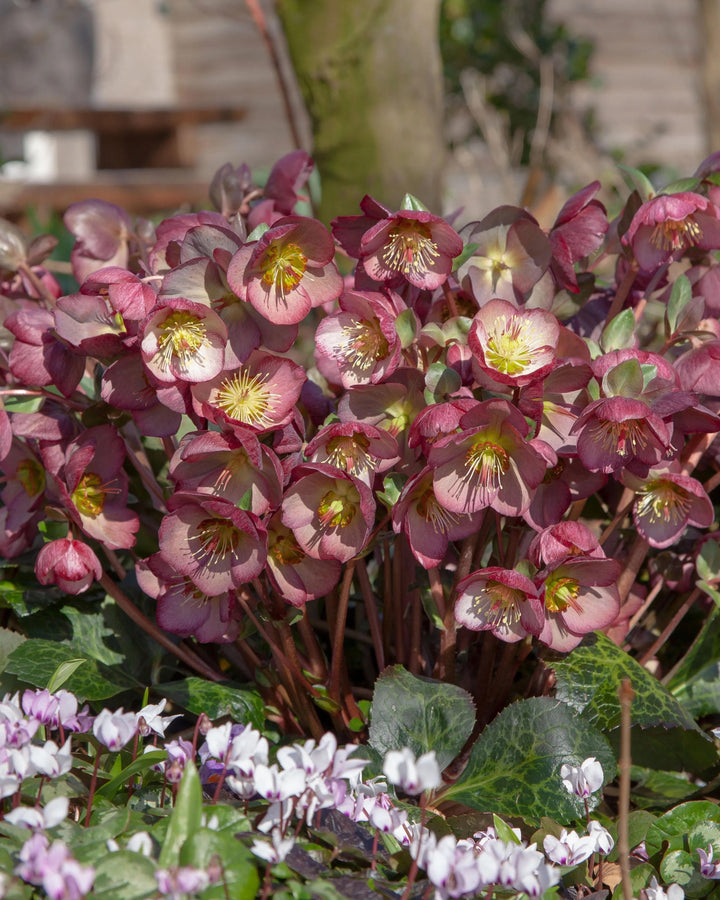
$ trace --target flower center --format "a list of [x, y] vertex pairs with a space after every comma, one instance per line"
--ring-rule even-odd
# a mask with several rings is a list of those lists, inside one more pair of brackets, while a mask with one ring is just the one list
[[682, 521], [687, 519], [691, 504], [689, 492], [672, 482], [660, 479], [650, 482], [645, 486], [637, 501], [637, 514], [643, 518], [647, 517], [652, 524], [661, 521], [665, 523]]
[[92, 517], [99, 515], [102, 511], [107, 491], [103, 487], [101, 477], [94, 473], [85, 473], [71, 496], [73, 502], [80, 513]]
[[274, 533], [270, 532], [268, 535], [269, 542], [268, 551], [269, 555], [280, 565], [297, 565], [304, 559], [306, 555], [299, 545], [294, 535], [290, 530], [283, 527], [282, 529]]
[[560, 576], [553, 578], [552, 576], [545, 581], [545, 605], [548, 611], [554, 613], [563, 611], [569, 606], [576, 608], [578, 607], [577, 600], [580, 590], [579, 582], [575, 579], [565, 576]]
[[197, 537], [200, 545], [194, 556], [206, 555], [210, 557], [209, 564], [222, 560], [229, 555], [235, 555], [240, 542], [241, 533], [238, 528], [229, 521], [213, 517], [201, 521], [197, 527]]
[[703, 233], [700, 225], [689, 215], [686, 219], [680, 220], [669, 219], [656, 225], [651, 233], [650, 240], [657, 248], [666, 251], [674, 251], [697, 245]]
[[472, 599], [472, 612], [492, 627], [511, 627], [519, 621], [521, 611], [520, 604], [527, 599], [525, 593], [495, 580], [489, 580], [483, 589]]
[[424, 223], [406, 220], [401, 222], [391, 229], [388, 235], [388, 241], [383, 248], [381, 255], [382, 262], [390, 269], [406, 275], [420, 276], [432, 268], [436, 259], [440, 256], [436, 243], [432, 240], [430, 228]]
[[352, 436], [338, 436], [330, 439], [326, 445], [327, 462], [336, 467], [355, 474], [374, 469], [376, 460], [367, 452], [371, 441], [363, 434], [359, 433]]
[[634, 455], [647, 445], [647, 439], [643, 431], [642, 419], [629, 419], [621, 422], [607, 421], [602, 422], [602, 443], [604, 448], [611, 451], [616, 451], [621, 458]]
[[176, 309], [157, 327], [160, 332], [158, 345], [163, 367], [168, 368], [173, 357], [177, 357], [182, 363], [187, 363], [207, 341], [205, 324], [202, 320], [186, 311]]
[[252, 375], [246, 370], [240, 369], [234, 375], [223, 380], [216, 393], [215, 404], [230, 418], [256, 428], [270, 428], [274, 423], [272, 415], [275, 403], [280, 399], [280, 395], [269, 390], [267, 385], [268, 375]]
[[507, 470], [509, 466], [509, 455], [502, 447], [490, 441], [480, 438], [475, 440], [466, 454], [466, 464], [469, 470], [469, 475], [477, 475], [481, 486], [491, 490], [500, 488], [502, 476]]
[[360, 320], [353, 319], [341, 328], [342, 338], [340, 350], [348, 365], [361, 370], [369, 369], [379, 360], [384, 358], [388, 355], [389, 347], [388, 342], [381, 330], [380, 323], [377, 318]]
[[30, 459], [24, 459], [18, 465], [16, 472], [16, 477], [29, 497], [34, 497], [40, 494], [44, 489], [46, 483], [44, 470], [37, 461]]
[[260, 266], [263, 272], [263, 280], [268, 286], [272, 286], [283, 300], [287, 292], [297, 287], [307, 269], [307, 258], [297, 244], [293, 243], [282, 244], [275, 242], [268, 247], [263, 256]]
[[350, 524], [355, 515], [360, 496], [353, 487], [348, 484], [348, 491], [343, 495], [333, 490], [328, 491], [322, 498], [318, 507], [318, 512], [320, 523], [327, 528], [343, 528]]
[[516, 316], [511, 317], [509, 321], [504, 315], [494, 321], [491, 335], [489, 336], [484, 354], [487, 362], [498, 371], [505, 374], [514, 375], [520, 374], [524, 370], [532, 363], [535, 346], [530, 324], [527, 320]]

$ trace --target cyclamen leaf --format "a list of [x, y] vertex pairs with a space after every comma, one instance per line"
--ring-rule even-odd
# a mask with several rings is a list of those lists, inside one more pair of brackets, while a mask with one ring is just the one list
[[651, 825], [647, 832], [645, 840], [647, 852], [650, 857], [661, 851], [685, 849], [687, 837], [695, 827], [704, 823], [715, 822], [720, 824], [720, 808], [710, 801], [689, 801], [678, 806], [661, 816]]
[[192, 762], [188, 762], [185, 766], [163, 845], [158, 859], [160, 866], [177, 865], [182, 847], [185, 841], [201, 827], [202, 811], [202, 790], [197, 769]]
[[458, 754], [472, 732], [475, 721], [475, 708], [470, 694], [456, 686], [412, 675], [399, 665], [385, 669], [376, 681], [369, 734], [369, 745], [383, 757], [388, 751], [408, 747], [418, 756], [434, 749], [441, 770], [445, 768]]
[[[605, 737], [590, 725], [569, 706], [551, 698], [533, 698], [517, 702], [508, 707], [488, 726], [472, 748], [467, 766], [457, 781], [444, 791], [444, 797], [460, 802], [474, 809], [519, 817], [537, 824], [544, 815], [561, 822], [585, 819], [584, 801], [568, 793], [561, 784], [560, 769], [563, 763], [578, 765], [587, 757], [595, 757], [602, 765], [606, 783], [614, 777], [616, 765], [614, 756]], [[599, 803], [599, 796], [588, 798], [590, 809]]]
[[660, 682], [603, 634], [596, 633], [586, 637], [581, 645], [564, 658], [552, 664], [556, 675], [556, 696], [583, 715], [583, 719], [608, 736], [613, 747], [619, 743], [620, 707], [616, 689], [625, 677], [629, 679], [635, 693], [632, 709], [633, 735], [633, 762], [637, 765], [668, 770], [703, 771], [716, 761], [714, 744], [698, 727], [690, 714]]
[[139, 900], [156, 895], [158, 886], [155, 877], [155, 865], [153, 861], [139, 853], [122, 850], [113, 853], [106, 853], [95, 866], [96, 871], [92, 894], [93, 898], [100, 900]]
[[157, 691], [180, 704], [188, 711], [198, 715], [204, 712], [212, 720], [230, 715], [235, 721], [250, 725], [261, 730], [264, 724], [264, 707], [261, 695], [254, 690], [231, 682], [211, 683], [198, 677], [190, 677], [185, 679], [154, 686]]

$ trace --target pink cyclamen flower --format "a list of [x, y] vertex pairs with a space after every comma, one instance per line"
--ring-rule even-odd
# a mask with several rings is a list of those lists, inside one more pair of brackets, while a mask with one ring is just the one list
[[92, 727], [93, 733], [98, 740], [110, 750], [114, 752], [120, 750], [134, 737], [138, 730], [138, 719], [137, 714], [131, 712], [125, 713], [122, 708], [112, 712], [105, 708], [96, 716]]
[[36, 576], [41, 585], [55, 584], [68, 594], [77, 595], [86, 592], [94, 581], [101, 579], [103, 572], [101, 564], [93, 550], [85, 542], [64, 538], [46, 543], [38, 553], [35, 563]]
[[701, 875], [705, 878], [715, 880], [720, 880], [720, 860], [713, 862], [714, 850], [712, 843], [708, 843], [706, 851], [699, 847], [697, 850], [700, 860], [700, 869]]
[[646, 271], [654, 270], [692, 247], [708, 250], [720, 249], [720, 210], [706, 198], [693, 192], [682, 192], [675, 194], [656, 196], [642, 205], [635, 214], [626, 233], [622, 238], [622, 243], [631, 247], [640, 268]]
[[312, 308], [334, 301], [341, 294], [343, 280], [333, 260], [335, 249], [331, 236], [322, 224], [312, 219], [299, 216], [287, 216], [276, 221], [258, 241], [245, 244], [232, 258], [227, 271], [228, 284], [238, 297], [247, 301], [268, 320], [278, 325], [298, 324]]
[[375, 515], [375, 502], [370, 488], [357, 478], [326, 464], [310, 463], [298, 467], [294, 473], [294, 481], [286, 492], [282, 505], [282, 523], [292, 531], [299, 545], [308, 555], [321, 560], [336, 559], [343, 564], [360, 552], [366, 544]]
[[472, 322], [468, 336], [468, 344], [473, 354], [473, 361], [481, 371], [496, 382], [521, 387], [544, 376], [555, 364], [557, 343], [559, 336], [559, 323], [554, 315], [539, 309], [519, 310], [506, 300], [492, 299], [481, 307]]
[[458, 597], [455, 608], [455, 617], [457, 622], [471, 630], [488, 630], [501, 640], [508, 642], [518, 641], [530, 634], [537, 636], [541, 634], [545, 623], [544, 608], [536, 587], [530, 579], [518, 572], [497, 567], [490, 567], [475, 572], [460, 581], [457, 586]]

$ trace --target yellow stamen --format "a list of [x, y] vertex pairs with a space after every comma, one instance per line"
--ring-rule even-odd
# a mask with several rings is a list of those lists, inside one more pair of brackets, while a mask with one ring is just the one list
[[357, 433], [351, 436], [338, 436], [329, 440], [325, 447], [327, 457], [326, 461], [335, 467], [356, 475], [375, 468], [376, 461], [367, 451], [370, 445], [369, 439], [363, 433]]
[[81, 514], [94, 517], [102, 512], [107, 492], [99, 475], [89, 472], [83, 476], [71, 496], [73, 502]]
[[509, 466], [509, 456], [505, 449], [491, 441], [486, 440], [482, 436], [475, 440], [467, 452], [466, 457], [467, 472], [465, 478], [477, 476], [481, 486], [490, 490], [496, 490], [500, 488], [503, 476]]
[[263, 255], [260, 267], [263, 271], [263, 282], [272, 287], [284, 300], [286, 293], [297, 287], [307, 269], [307, 258], [296, 243], [281, 244], [275, 241], [267, 249]]
[[268, 532], [268, 554], [280, 565], [297, 565], [304, 559], [306, 555], [299, 545], [293, 533], [282, 525], [277, 532]]
[[207, 343], [206, 326], [201, 319], [184, 310], [175, 310], [157, 327], [159, 332], [158, 345], [162, 368], [168, 369], [173, 357], [179, 358], [181, 364], [185, 365], [192, 360], [193, 356]]
[[241, 532], [230, 522], [224, 519], [211, 517], [201, 521], [197, 527], [197, 538], [199, 545], [193, 554], [197, 558], [207, 555], [211, 558], [205, 564], [211, 565], [222, 560], [229, 555], [235, 555], [240, 542]]
[[521, 619], [521, 609], [520, 604], [526, 600], [526, 595], [520, 590], [514, 589], [500, 582], [489, 580], [482, 591], [472, 598], [471, 609], [474, 615], [493, 628], [501, 627], [512, 628]]
[[555, 613], [564, 611], [569, 606], [575, 609], [579, 608], [577, 600], [580, 590], [580, 586], [578, 581], [570, 577], [556, 577], [550, 576], [545, 582], [545, 605], [548, 611]]
[[436, 243], [432, 240], [430, 228], [424, 223], [404, 219], [391, 229], [388, 236], [388, 242], [383, 248], [380, 255], [382, 261], [387, 268], [404, 274], [420, 277], [430, 270], [440, 255]]
[[371, 369], [375, 363], [388, 355], [389, 347], [388, 342], [381, 330], [380, 323], [376, 317], [372, 319], [353, 319], [341, 328], [342, 337], [339, 347], [339, 351], [349, 366], [362, 370]]
[[702, 229], [691, 215], [685, 219], [679, 220], [668, 219], [656, 225], [651, 234], [650, 242], [663, 251], [674, 251], [697, 245], [702, 236]]
[[691, 504], [691, 498], [689, 492], [675, 483], [661, 479], [657, 479], [646, 484], [637, 501], [637, 514], [641, 517], [647, 517], [651, 523], [661, 522], [668, 523], [676, 523], [687, 519]]
[[256, 428], [264, 428], [272, 426], [274, 422], [272, 415], [276, 403], [280, 398], [280, 394], [270, 391], [266, 384], [269, 375], [251, 375], [246, 369], [241, 369], [222, 381], [215, 396], [214, 404], [230, 418]]
[[431, 486], [430, 486], [417, 501], [416, 506], [417, 513], [429, 523], [437, 534], [447, 534], [450, 528], [458, 523], [458, 518], [452, 513], [444, 508], [439, 502], [435, 496]]
[[509, 320], [504, 316], [500, 316], [493, 323], [492, 329], [489, 335], [484, 355], [487, 362], [499, 372], [510, 375], [516, 375], [522, 373], [533, 361], [533, 356], [539, 347], [530, 322], [518, 316], [511, 316]]
[[342, 494], [332, 490], [328, 491], [322, 498], [318, 507], [319, 520], [322, 525], [329, 528], [343, 528], [351, 523], [355, 515], [360, 499], [358, 492], [349, 484], [346, 491]]

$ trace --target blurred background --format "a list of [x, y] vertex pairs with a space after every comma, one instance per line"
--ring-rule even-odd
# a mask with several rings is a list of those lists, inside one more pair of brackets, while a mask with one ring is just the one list
[[151, 215], [206, 206], [209, 180], [222, 163], [248, 163], [260, 179], [281, 155], [301, 146], [315, 156], [322, 177], [321, 215], [352, 214], [366, 191], [391, 207], [409, 190], [438, 213], [463, 208], [458, 221], [479, 218], [501, 203], [522, 203], [550, 221], [568, 194], [598, 177], [610, 193], [622, 183], [617, 164], [637, 166], [660, 182], [691, 174], [704, 157], [720, 146], [720, 0], [363, 0], [69, 0], [0, 0], [0, 215], [20, 222], [30, 213], [41, 221], [83, 197], [101, 197], [139, 214]]

